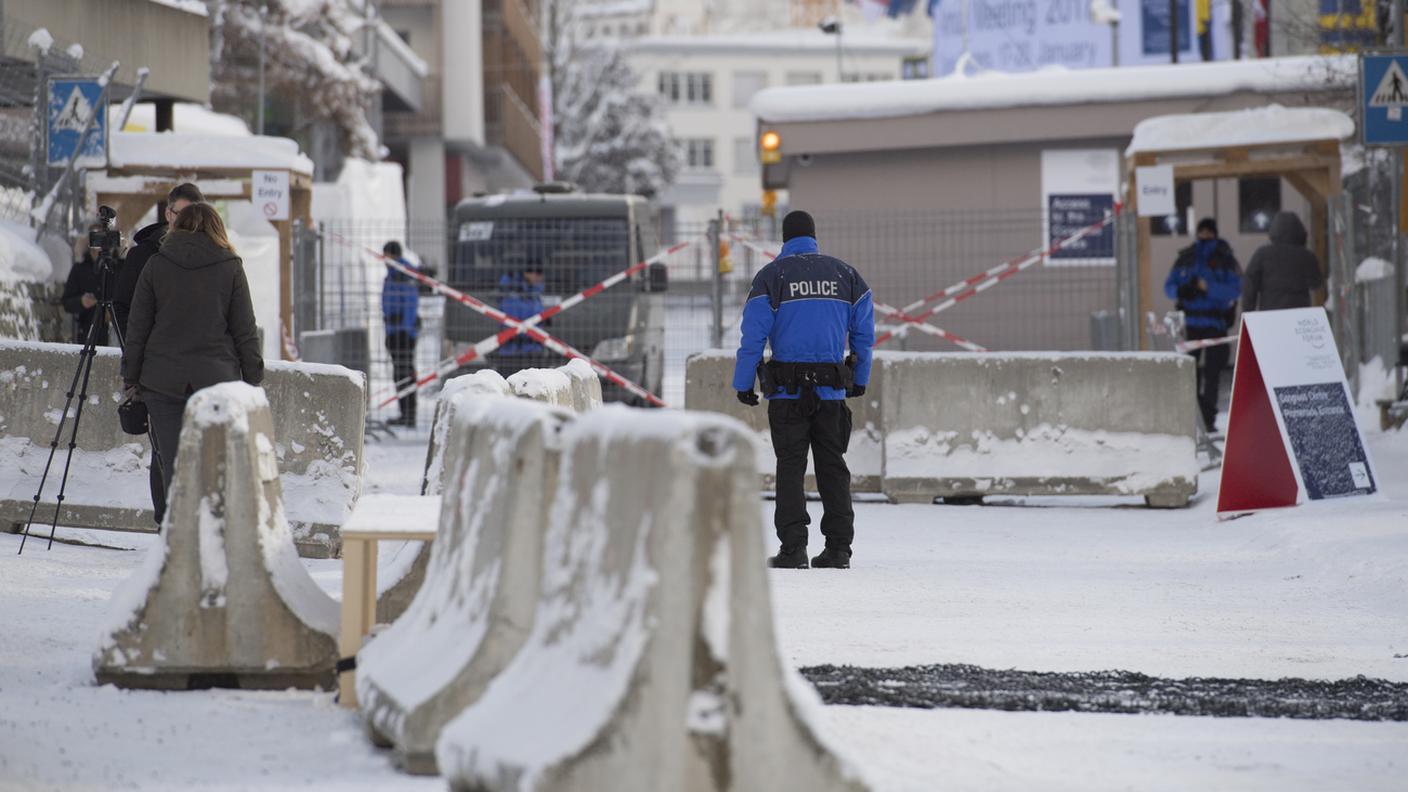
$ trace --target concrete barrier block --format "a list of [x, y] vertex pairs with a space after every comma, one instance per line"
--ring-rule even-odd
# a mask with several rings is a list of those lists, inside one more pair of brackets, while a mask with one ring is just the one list
[[573, 397], [571, 380], [561, 369], [525, 369], [512, 374], [507, 381], [516, 396], [544, 402], [552, 405], [569, 409], [573, 409]]
[[181, 437], [180, 459], [160, 543], [151, 548], [141, 565], [115, 593], [109, 606], [111, 619], [92, 663], [99, 683], [134, 688], [184, 689], [207, 686], [236, 686], [245, 688], [332, 687], [337, 656], [338, 604], [319, 588], [300, 561], [283, 511], [273, 424], [265, 392], [242, 383], [227, 383], [197, 392], [187, 405]]
[[677, 411], [643, 411], [611, 406], [567, 427], [563, 463], [544, 544], [542, 584], [531, 632], [519, 652], [476, 702], [445, 727], [435, 755], [452, 789], [597, 792], [680, 790], [860, 790], [862, 786], [824, 744], [808, 717], [817, 699], [779, 659], [773, 628], [757, 491], [754, 431], [725, 417]]
[[[734, 352], [726, 350], [709, 350], [689, 357], [686, 367], [685, 409], [721, 413], [739, 420], [754, 430], [760, 441], [757, 464], [762, 488], [769, 491], [775, 487], [775, 457], [772, 447], [765, 403], [751, 408], [739, 403], [731, 384], [735, 358]], [[853, 492], [879, 492], [881, 483], [883, 432], [881, 428], [881, 400], [884, 392], [882, 354], [877, 353], [866, 395], [860, 398], [846, 400], [853, 417], [853, 430], [846, 458], [851, 471]], [[816, 489], [810, 459], [806, 485], [809, 490]]]
[[1195, 366], [1192, 357], [1171, 353], [891, 353], [883, 359], [886, 394], [881, 422], [884, 429], [884, 493], [898, 502], [930, 502], [936, 497], [969, 497], [1004, 494], [1033, 495], [1080, 494], [1144, 496], [1156, 505], [1185, 504], [1197, 488]]
[[357, 694], [362, 714], [373, 734], [394, 744], [400, 765], [415, 773], [435, 773], [434, 747], [443, 725], [476, 700], [516, 653], [530, 630], [537, 603], [547, 511], [557, 478], [561, 429], [570, 419], [569, 412], [519, 399], [487, 400], [463, 400], [455, 410], [449, 441], [446, 495], [423, 586], [404, 615], [358, 654]]
[[[436, 402], [421, 489], [422, 496], [440, 496], [444, 491], [445, 449], [454, 443], [450, 436], [457, 412], [462, 405], [485, 399], [511, 398], [513, 394], [506, 380], [491, 368], [447, 379]], [[390, 624], [403, 614], [422, 585], [431, 557], [430, 544], [417, 542], [401, 551], [402, 555], [411, 554], [409, 563], [396, 565], [381, 582], [382, 586], [377, 602], [377, 623]]]
[[572, 388], [573, 410], [578, 413], [583, 413], [601, 406], [603, 402], [601, 378], [588, 362], [579, 358], [575, 358], [559, 368], [570, 380]]
[[[301, 554], [316, 557], [333, 557], [341, 550], [337, 531], [359, 496], [365, 402], [365, 376], [342, 367], [317, 364], [269, 362], [263, 386], [272, 408], [275, 450], [280, 466], [288, 519]], [[121, 399], [118, 349], [100, 348], [94, 360], [73, 465], [58, 524], [75, 527], [153, 532], [156, 528], [150, 502], [147, 469], [151, 451], [145, 438], [122, 433], [115, 408]], [[0, 467], [0, 523], [21, 524], [27, 520], [78, 359], [78, 345], [0, 341], [0, 457], [14, 462]], [[51, 475], [37, 514], [46, 522], [53, 518], [58, 475]], [[60, 452], [66, 450], [70, 422], [66, 424]]]

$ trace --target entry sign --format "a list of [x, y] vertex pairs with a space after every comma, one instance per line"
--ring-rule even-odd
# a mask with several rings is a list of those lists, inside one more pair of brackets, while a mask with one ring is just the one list
[[288, 171], [277, 170], [273, 171], [252, 171], [252, 193], [251, 198], [256, 208], [267, 221], [287, 221], [290, 217], [290, 187]]
[[105, 167], [108, 123], [106, 107], [98, 107], [81, 145], [79, 139], [88, 120], [103, 95], [103, 89], [96, 77], [56, 77], [48, 81], [46, 133], [47, 147], [47, 165], [62, 168], [75, 153], [80, 152], [75, 166], [86, 168]]
[[1138, 189], [1137, 204], [1137, 214], [1141, 217], [1166, 217], [1177, 214], [1173, 165], [1168, 165], [1137, 167], [1136, 172], [1136, 184]]
[[1408, 105], [1408, 54], [1366, 54], [1361, 57], [1360, 88], [1363, 124], [1363, 142], [1367, 145], [1398, 146], [1408, 144], [1408, 114], [1404, 113]]
[[1343, 369], [1324, 308], [1311, 308], [1248, 313], [1243, 316], [1218, 504], [1219, 515], [1296, 505], [1308, 500], [1372, 494], [1377, 490], [1376, 477], [1356, 422]]

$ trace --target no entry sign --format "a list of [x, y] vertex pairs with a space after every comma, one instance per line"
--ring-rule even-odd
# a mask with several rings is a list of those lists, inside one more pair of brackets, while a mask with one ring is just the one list
[[290, 191], [289, 172], [275, 170], [271, 171], [252, 171], [251, 199], [255, 207], [266, 220], [275, 221], [284, 221], [290, 218]]
[[1340, 359], [1324, 308], [1245, 313], [1242, 323], [1218, 505], [1219, 515], [1294, 505], [1309, 500], [1372, 494], [1378, 486], [1355, 416]]

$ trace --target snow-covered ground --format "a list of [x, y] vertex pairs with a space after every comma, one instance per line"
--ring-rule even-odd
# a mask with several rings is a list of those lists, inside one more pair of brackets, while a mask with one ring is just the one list
[[[1344, 678], [1360, 674], [1408, 682], [1408, 433], [1368, 438], [1386, 495], [1219, 522], [1213, 517], [1214, 476], [1188, 511], [1151, 511], [1114, 500], [1040, 500], [971, 507], [859, 505], [855, 565], [850, 571], [774, 571], [773, 588], [784, 659], [794, 665], [960, 663], [1045, 671], [1123, 669], [1167, 676]], [[150, 693], [94, 687], [88, 660], [109, 593], [137, 562], [140, 553], [88, 546], [32, 544], [17, 557], [18, 536], [0, 535], [0, 789], [440, 789], [443, 781], [402, 777], [363, 737], [354, 715], [335, 707], [329, 694], [220, 692]], [[880, 790], [1317, 789], [1401, 789], [1408, 772], [1408, 723], [835, 707], [825, 709], [824, 725]], [[426, 451], [420, 442], [368, 444], [369, 490], [415, 493]], [[70, 531], [71, 536], [123, 547], [146, 546], [150, 537]], [[338, 562], [306, 561], [321, 586], [340, 591]]]

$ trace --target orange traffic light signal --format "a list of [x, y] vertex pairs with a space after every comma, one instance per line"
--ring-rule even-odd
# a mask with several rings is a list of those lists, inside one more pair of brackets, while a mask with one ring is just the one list
[[770, 130], [763, 133], [759, 138], [760, 152], [760, 160], [764, 165], [776, 164], [781, 161], [780, 145], [781, 141], [780, 136], [777, 132]]

